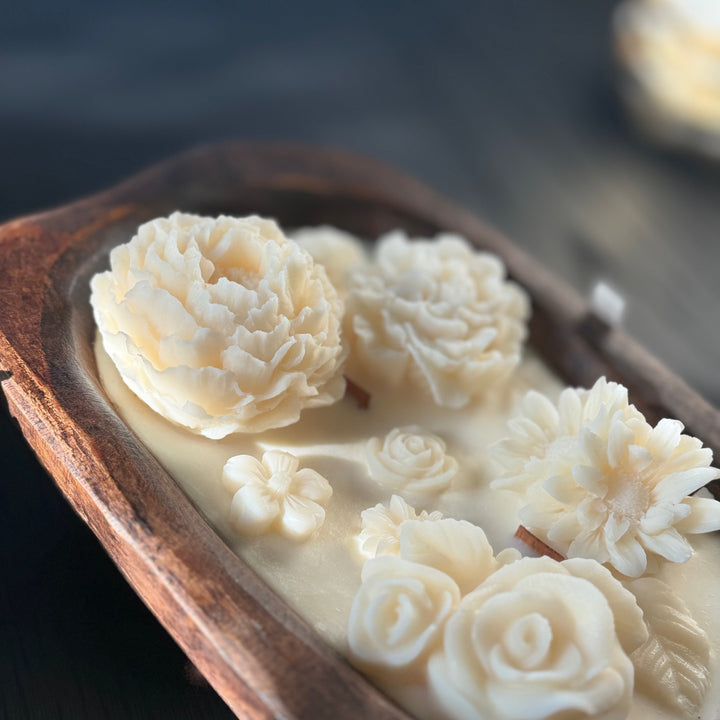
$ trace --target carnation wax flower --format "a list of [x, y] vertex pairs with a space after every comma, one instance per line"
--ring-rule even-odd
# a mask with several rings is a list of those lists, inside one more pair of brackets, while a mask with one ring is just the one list
[[114, 249], [110, 257], [111, 270], [93, 277], [91, 301], [104, 346], [129, 388], [155, 411], [174, 422], [212, 439], [234, 432], [256, 432], [295, 423], [303, 409], [327, 405], [339, 399], [345, 390], [342, 369], [345, 353], [341, 339], [343, 305], [322, 267], [295, 243], [286, 238], [275, 222], [259, 218], [205, 217], [178, 213], [142, 224], [131, 241]]
[[466, 241], [456, 235], [444, 234], [433, 240], [410, 241], [402, 232], [397, 231], [379, 239], [374, 263], [349, 275], [347, 325], [354, 354], [353, 361], [390, 384], [409, 382], [428, 392], [438, 405], [455, 408], [462, 407], [512, 370], [519, 361], [530, 305], [524, 292], [505, 279], [504, 268], [498, 257], [474, 251]]
[[558, 563], [547, 558], [524, 558], [499, 569], [463, 600], [445, 626], [442, 650], [432, 657], [428, 666], [430, 688], [447, 717], [456, 720], [622, 720], [627, 717], [632, 699], [634, 671], [628, 655], [645, 641], [648, 634], [634, 596], [595, 561], [573, 560]]
[[332, 489], [327, 480], [317, 472], [309, 468], [298, 469], [299, 461], [295, 456], [287, 452], [271, 450], [264, 453], [261, 462], [249, 455], [238, 455], [229, 459], [223, 469], [222, 479], [225, 486], [234, 493], [230, 510], [231, 520], [236, 528], [245, 534], [260, 534], [270, 530], [276, 530], [286, 537], [297, 540], [307, 539], [323, 524], [325, 517], [324, 507], [332, 496]]
[[566, 557], [588, 557], [611, 565], [624, 576], [639, 577], [648, 568], [648, 559], [686, 562], [693, 552], [684, 535], [720, 530], [720, 502], [690, 495], [720, 475], [712, 466], [712, 451], [695, 438], [682, 434], [683, 426], [679, 421], [664, 418], [653, 428], [633, 406], [627, 404], [626, 389], [600, 379], [590, 391], [565, 390], [557, 408], [536, 393], [528, 397], [523, 405], [524, 415], [510, 423], [511, 437], [498, 445], [498, 457], [505, 466], [507, 474], [493, 485], [525, 492], [525, 504], [519, 513], [522, 523]]

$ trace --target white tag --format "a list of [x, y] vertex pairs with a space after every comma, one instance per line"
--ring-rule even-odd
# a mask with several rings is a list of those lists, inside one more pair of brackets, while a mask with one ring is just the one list
[[616, 290], [603, 281], [598, 281], [592, 289], [590, 303], [592, 311], [597, 317], [611, 326], [620, 326], [624, 315], [626, 304], [625, 298]]

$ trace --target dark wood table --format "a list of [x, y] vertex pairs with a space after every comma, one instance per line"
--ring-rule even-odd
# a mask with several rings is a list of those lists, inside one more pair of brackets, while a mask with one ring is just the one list
[[[56, 205], [107, 186], [150, 163], [198, 143], [227, 138], [296, 140], [334, 145], [376, 156], [407, 170], [489, 220], [584, 294], [602, 277], [628, 298], [627, 329], [714, 404], [720, 404], [720, 334], [715, 331], [720, 288], [716, 280], [720, 263], [720, 167], [671, 154], [643, 142], [629, 128], [615, 98], [609, 35], [612, 2], [506, 0], [503, 4], [453, 2], [335, 3], [331, 2], [195, 8], [189, 1], [152, 5], [132, 0], [103, 10], [91, 2], [54, 3], [44, 0], [12, 8], [0, 25], [0, 220]], [[131, 591], [85, 526], [73, 515], [5, 412], [0, 413], [0, 448], [3, 465], [0, 499], [0, 717], [12, 720], [180, 719], [225, 718], [232, 714], [187, 664], [183, 655]]]

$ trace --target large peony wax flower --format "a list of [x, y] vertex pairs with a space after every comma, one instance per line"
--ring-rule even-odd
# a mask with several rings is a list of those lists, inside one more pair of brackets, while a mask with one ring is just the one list
[[259, 218], [205, 217], [176, 213], [141, 225], [131, 241], [114, 249], [110, 257], [111, 270], [93, 277], [91, 301], [104, 346], [129, 388], [153, 409], [170, 420], [207, 437], [220, 438], [232, 432], [257, 432], [294, 423], [303, 409], [327, 405], [341, 398], [344, 388], [342, 369], [345, 353], [341, 339], [343, 305], [322, 267], [295, 243], [286, 238], [275, 222]]
[[686, 562], [693, 551], [683, 534], [702, 533], [720, 529], [720, 502], [689, 496], [720, 475], [712, 466], [712, 451], [695, 438], [682, 434], [683, 426], [678, 420], [663, 419], [653, 428], [633, 406], [627, 404], [626, 389], [600, 379], [591, 391], [564, 391], [557, 409], [546, 399], [534, 393], [523, 405], [526, 414], [511, 422], [512, 437], [500, 444], [498, 458], [505, 464], [506, 475], [493, 485], [525, 492], [525, 504], [519, 513], [523, 524], [566, 557], [585, 557], [610, 564], [622, 574], [638, 578], [648, 568], [648, 559]]
[[347, 322], [356, 362], [390, 384], [413, 383], [429, 393], [438, 405], [455, 408], [462, 407], [514, 368], [519, 360], [530, 308], [525, 292], [505, 279], [504, 267], [498, 258], [487, 253], [476, 252], [460, 237], [445, 233], [433, 241], [425, 240], [410, 241], [402, 232], [397, 231], [379, 239], [374, 264], [350, 274], [347, 301]]
[[627, 717], [632, 699], [634, 671], [628, 655], [648, 637], [641, 612], [631, 593], [594, 561], [574, 560], [558, 563], [547, 558], [524, 558], [498, 570], [463, 600], [445, 627], [442, 651], [431, 657], [428, 670], [431, 690], [447, 716], [453, 720], [620, 720]]
[[325, 518], [325, 507], [332, 494], [332, 488], [325, 478], [310, 468], [299, 469], [299, 459], [288, 452], [271, 450], [264, 453], [261, 462], [249, 455], [240, 455], [229, 458], [223, 469], [222, 482], [233, 493], [230, 514], [234, 526], [243, 533], [253, 535], [275, 530], [286, 537], [296, 540], [305, 540], [322, 526]]

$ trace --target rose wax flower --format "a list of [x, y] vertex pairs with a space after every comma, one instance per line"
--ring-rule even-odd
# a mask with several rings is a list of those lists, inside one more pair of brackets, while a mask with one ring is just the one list
[[428, 669], [430, 688], [449, 720], [557, 720], [622, 720], [628, 716], [632, 699], [634, 671], [628, 655], [644, 643], [648, 635], [635, 599], [609, 572], [592, 560], [572, 560], [561, 563], [545, 558], [524, 558], [501, 568], [464, 599], [444, 627], [443, 649], [431, 658]]
[[447, 489], [458, 470], [458, 462], [446, 453], [446, 445], [442, 439], [432, 434], [425, 432], [417, 425], [393, 429], [383, 440], [374, 437], [369, 440], [366, 446], [366, 457], [371, 476], [378, 483], [397, 491], [403, 491], [415, 494], [439, 494]]

